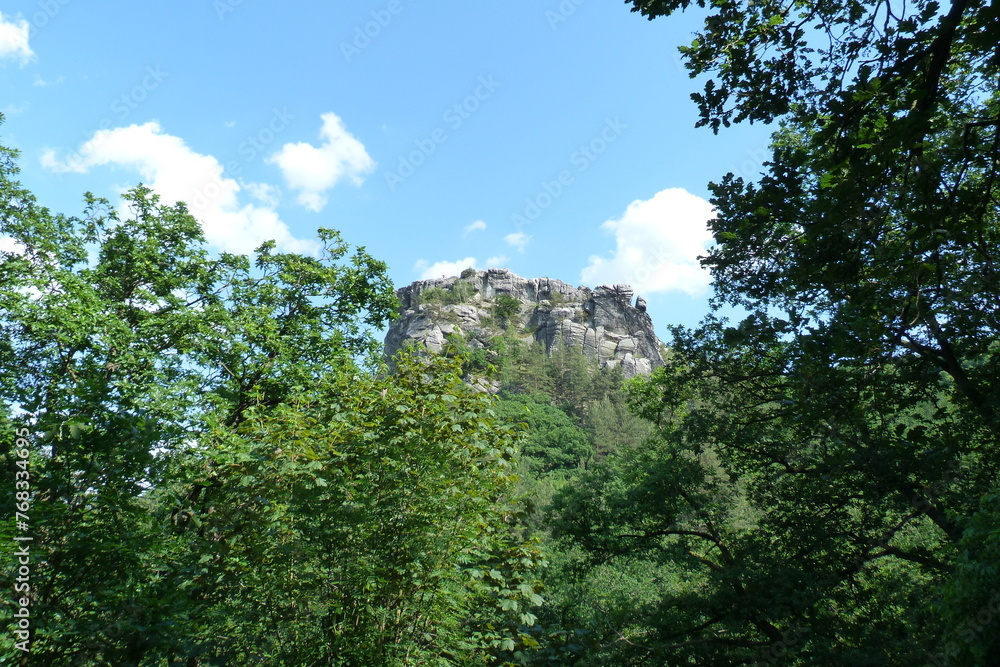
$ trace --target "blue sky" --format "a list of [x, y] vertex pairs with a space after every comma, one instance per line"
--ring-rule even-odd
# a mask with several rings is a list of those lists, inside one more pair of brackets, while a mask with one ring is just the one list
[[331, 227], [386, 262], [398, 287], [422, 277], [453, 275], [466, 267], [504, 266], [524, 277], [548, 276], [579, 285], [630, 283], [645, 297], [660, 335], [668, 324], [694, 325], [707, 310], [708, 278], [694, 259], [706, 247], [707, 183], [731, 171], [754, 178], [765, 155], [769, 128], [754, 125], [721, 131], [694, 128], [698, 113], [689, 95], [699, 88], [680, 66], [675, 48], [690, 41], [698, 16], [647, 21], [616, 0], [547, 0], [537, 3], [389, 0], [345, 3], [224, 0], [167, 3], [101, 2], [100, 11], [79, 0], [10, 0], [0, 14], [0, 68], [3, 78], [1, 143], [21, 150], [21, 180], [47, 207], [70, 214], [80, 213], [83, 191], [110, 197], [142, 181], [170, 200], [184, 199], [203, 223], [208, 239], [217, 249], [246, 252], [270, 237], [286, 250], [312, 252], [316, 227]]

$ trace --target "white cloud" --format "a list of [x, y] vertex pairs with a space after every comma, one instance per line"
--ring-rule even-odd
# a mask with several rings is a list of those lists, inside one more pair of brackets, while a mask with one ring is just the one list
[[8, 104], [0, 110], [5, 116], [15, 116], [23, 113], [29, 109], [29, 102], [24, 102], [20, 104]]
[[509, 234], [504, 237], [504, 241], [513, 247], [515, 247], [519, 252], [523, 252], [524, 249], [531, 237], [525, 233], [520, 231]]
[[245, 188], [252, 197], [265, 206], [272, 208], [276, 208], [280, 202], [280, 190], [276, 186], [267, 183], [243, 182], [241, 187]]
[[51, 85], [57, 85], [61, 84], [65, 81], [65, 77], [63, 75], [59, 75], [55, 80], [48, 81], [37, 75], [34, 80], [33, 86], [39, 87], [43, 87]]
[[12, 237], [0, 237], [0, 252], [9, 253], [15, 255], [23, 255], [27, 249], [24, 245]]
[[485, 262], [485, 268], [505, 268], [509, 261], [509, 257], [503, 255], [500, 255], [487, 258]]
[[94, 166], [109, 165], [136, 170], [145, 184], [161, 195], [163, 203], [186, 202], [191, 213], [202, 222], [207, 241], [222, 250], [237, 253], [248, 253], [264, 241], [274, 239], [282, 249], [294, 252], [313, 253], [318, 250], [317, 242], [296, 239], [272, 207], [241, 203], [239, 196], [241, 185], [225, 175], [223, 167], [215, 157], [198, 153], [189, 148], [181, 138], [164, 133], [157, 121], [98, 131], [73, 154], [60, 158], [50, 149], [44, 151], [42, 165], [51, 171], [85, 173]]
[[420, 279], [426, 279], [457, 276], [467, 268], [477, 268], [477, 260], [473, 257], [467, 257], [453, 262], [445, 261], [440, 261], [430, 264], [425, 260], [421, 259], [415, 263], [415, 269], [420, 272]]
[[678, 187], [657, 192], [650, 200], [637, 200], [631, 203], [619, 219], [606, 221], [601, 228], [615, 234], [616, 248], [611, 257], [591, 256], [588, 265], [581, 272], [583, 282], [589, 285], [623, 283], [631, 284], [637, 291], [645, 293], [679, 291], [695, 296], [704, 294], [710, 283], [710, 274], [698, 264], [697, 256], [704, 254], [712, 238], [706, 221], [714, 217], [714, 210], [710, 203]]
[[477, 220], [468, 225], [464, 228], [463, 235], [467, 235], [475, 231], [482, 231], [487, 229], [487, 223], [482, 220]]
[[6, 19], [0, 11], [0, 60], [5, 59], [18, 60], [22, 67], [36, 57], [29, 44], [29, 23], [23, 19]]
[[286, 144], [266, 161], [278, 165], [289, 188], [298, 191], [297, 201], [308, 209], [319, 213], [327, 203], [326, 192], [344, 178], [348, 178], [356, 185], [361, 185], [365, 175], [374, 171], [375, 164], [360, 141], [346, 131], [340, 118], [333, 112], [322, 114], [323, 125], [318, 136], [325, 141], [319, 148], [304, 142]]
[[432, 264], [422, 258], [415, 263], [414, 269], [420, 272], [419, 279], [427, 279], [458, 276], [467, 268], [472, 268], [478, 271], [487, 268], [504, 268], [510, 259], [503, 255], [488, 257], [484, 265], [480, 265], [475, 257], [468, 257], [454, 261], [441, 260]]

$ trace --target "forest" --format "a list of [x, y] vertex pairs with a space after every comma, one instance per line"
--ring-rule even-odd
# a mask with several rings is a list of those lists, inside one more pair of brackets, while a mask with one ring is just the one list
[[[723, 132], [736, 123], [773, 124], [768, 160], [758, 178], [721, 174], [712, 186], [714, 244], [701, 261], [712, 272], [713, 308], [696, 328], [671, 327], [663, 368], [628, 381], [568, 348], [550, 356], [506, 333], [477, 350], [455, 336], [440, 357], [406, 349], [388, 363], [376, 337], [399, 307], [384, 263], [331, 229], [319, 229], [320, 254], [281, 253], [272, 241], [248, 255], [212, 251], [194, 214], [139, 184], [115, 202], [86, 193], [78, 214], [53, 213], [19, 182], [19, 151], [0, 148], [0, 410], [5, 628], [0, 663], [26, 666], [397, 665], [1000, 665], [1000, 93], [1000, 6], [984, 1], [728, 0], [629, 0], [637, 20], [666, 21], [681, 10], [703, 15], [704, 25], [683, 53], [703, 131]], [[472, 372], [498, 381], [500, 394], [477, 392], [462, 380]]]

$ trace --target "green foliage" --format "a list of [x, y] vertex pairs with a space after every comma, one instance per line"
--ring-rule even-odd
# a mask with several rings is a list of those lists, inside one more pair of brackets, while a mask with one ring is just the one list
[[501, 335], [492, 337], [486, 342], [485, 348], [491, 354], [498, 374], [502, 377], [515, 365], [522, 356], [525, 345], [512, 331], [504, 331]]
[[[716, 129], [742, 120], [780, 121], [763, 174], [755, 184], [730, 174], [713, 186], [715, 244], [703, 262], [714, 274], [715, 304], [747, 313], [735, 326], [711, 316], [696, 331], [676, 329], [669, 366], [633, 388], [634, 410], [658, 426], [654, 444], [618, 451], [556, 495], [552, 520], [565, 552], [578, 553], [583, 583], [641, 569], [646, 575], [618, 604], [606, 598], [603, 632], [585, 603], [580, 612], [601, 646], [586, 659], [597, 663], [714, 664], [989, 664], [995, 661], [995, 548], [996, 441], [1000, 435], [1000, 359], [995, 341], [1000, 290], [996, 277], [999, 122], [996, 45], [1000, 38], [995, 8], [985, 3], [918, 2], [901, 9], [847, 2], [806, 2], [792, 6], [766, 2], [712, 4], [703, 30], [683, 53], [694, 76], [704, 75], [705, 92], [695, 95], [703, 124]], [[650, 19], [686, 8], [686, 1], [629, 2]]]
[[609, 391], [601, 398], [587, 404], [585, 420], [595, 447], [595, 456], [600, 457], [609, 453], [640, 447], [652, 436], [654, 429], [651, 423], [633, 414], [626, 403], [624, 393]]
[[[619, 392], [623, 382], [623, 376], [620, 369], [596, 369], [591, 361], [586, 358], [580, 349], [566, 346], [558, 347], [549, 355], [539, 343], [523, 343], [507, 333], [502, 337], [502, 352], [500, 356], [504, 361], [501, 377], [505, 390], [512, 393], [535, 394], [544, 394], [563, 410], [582, 421], [589, 403]], [[497, 348], [500, 349], [501, 342], [497, 340]]]
[[553, 306], [559, 306], [567, 302], [567, 297], [560, 292], [554, 291], [548, 295], [548, 299]]
[[446, 344], [442, 352], [446, 357], [459, 359], [462, 365], [462, 372], [465, 376], [493, 378], [502, 375], [511, 362], [511, 357], [517, 355], [520, 342], [505, 335], [492, 338], [484, 345], [474, 341], [472, 332], [466, 336], [454, 332], [446, 335]]
[[597, 372], [593, 367], [593, 363], [586, 358], [581, 349], [565, 345], [561, 345], [552, 351], [547, 363], [546, 368], [552, 380], [553, 386], [552, 394], [558, 404], [568, 411], [576, 411], [578, 415], [582, 412], [584, 403], [590, 396], [591, 379]]
[[561, 469], [575, 469], [592, 457], [593, 449], [586, 431], [577, 424], [564, 412], [551, 404], [549, 396], [514, 394], [505, 396], [496, 406], [497, 418], [508, 423], [520, 423], [526, 425], [526, 433], [522, 451], [530, 472], [535, 475]]
[[[31, 500], [31, 665], [276, 664], [480, 664], [511, 660], [536, 646], [535, 611], [542, 600], [533, 570], [543, 563], [534, 542], [514, 539], [517, 438], [490, 415], [490, 399], [468, 392], [451, 362], [399, 359], [392, 377], [377, 363], [370, 329], [382, 326], [397, 306], [384, 264], [346, 245], [334, 231], [320, 230], [323, 252], [317, 257], [280, 253], [268, 242], [251, 257], [208, 254], [199, 224], [182, 205], [165, 206], [142, 185], [124, 194], [125, 211], [88, 195], [83, 218], [53, 215], [16, 182], [16, 153], [0, 148], [0, 233], [14, 249], [0, 253], [0, 451], [9, 462], [16, 432], [29, 433]], [[3, 466], [3, 482], [13, 489], [16, 466]], [[0, 509], [12, 517], [14, 497], [5, 494]], [[14, 655], [9, 627], [2, 640], [5, 655]], [[7, 559], [0, 567], [10, 577], [17, 559]]]
[[[853, 459], [846, 446], [841, 452], [830, 438], [802, 438], [807, 427], [795, 419], [766, 418], [764, 410], [743, 416], [735, 406], [746, 405], [748, 395], [681, 381], [663, 370], [636, 391], [637, 410], [661, 419], [657, 441], [640, 449], [622, 449], [556, 497], [553, 517], [555, 532], [592, 559], [583, 569], [589, 580], [619, 562], [621, 569], [642, 563], [660, 579], [653, 592], [643, 583], [644, 595], [655, 597], [647, 606], [619, 607], [618, 623], [603, 630], [605, 638], [628, 627], [630, 640], [647, 648], [617, 647], [633, 656], [671, 656], [671, 662], [769, 659], [779, 644], [806, 662], [826, 664], [846, 654], [857, 665], [875, 660], [890, 664], [916, 660], [937, 638], [933, 631], [912, 632], [929, 621], [925, 589], [939, 580], [953, 551], [933, 522], [890, 497], [874, 498], [862, 480], [873, 465], [872, 459]], [[673, 636], [685, 628], [698, 628], [708, 621], [717, 629], [701, 642], [677, 649]]]
[[258, 249], [253, 270], [247, 257], [208, 257], [199, 225], [181, 205], [166, 207], [144, 186], [123, 195], [133, 216], [122, 219], [108, 202], [87, 196], [84, 219], [54, 216], [15, 182], [14, 154], [5, 151], [0, 196], [5, 212], [0, 235], [13, 239], [17, 249], [0, 257], [0, 322], [5, 342], [0, 358], [4, 410], [18, 415], [12, 423], [30, 433], [34, 498], [31, 515], [36, 558], [32, 572], [32, 656], [40, 664], [88, 663], [137, 664], [144, 655], [183, 640], [173, 628], [193, 611], [165, 570], [165, 562], [184, 549], [150, 514], [153, 491], [166, 485], [177, 461], [191, 454], [188, 445], [211, 422], [238, 425], [252, 405], [280, 405], [298, 388], [347, 361], [378, 349], [364, 326], [381, 324], [396, 305], [384, 266], [358, 249], [351, 258], [336, 233], [320, 230], [325, 249], [320, 259], [275, 253], [269, 243]]
[[549, 371], [549, 358], [541, 344], [536, 342], [508, 346], [512, 353], [509, 356], [510, 362], [505, 368], [505, 372], [502, 377], [504, 388], [508, 391], [527, 394], [540, 393], [551, 395], [554, 389], [552, 377]]
[[477, 291], [472, 283], [465, 280], [457, 280], [452, 287], [451, 291], [457, 303], [467, 303]]
[[[528, 576], [540, 557], [531, 545], [512, 542], [505, 524], [510, 514], [509, 495], [515, 481], [516, 442], [511, 432], [494, 424], [487, 397], [472, 393], [459, 379], [451, 362], [397, 357], [394, 375], [380, 378], [354, 371], [337, 374], [298, 394], [294, 400], [274, 410], [254, 409], [239, 428], [215, 431], [205, 450], [215, 470], [226, 471], [200, 498], [175, 509], [199, 528], [193, 547], [206, 565], [193, 586], [214, 602], [210, 624], [203, 631], [207, 660], [234, 659], [284, 664], [467, 664], [524, 642], [517, 628], [541, 602], [538, 585]], [[204, 483], [204, 469], [193, 467], [183, 488]]]
[[521, 304], [517, 299], [507, 294], [497, 294], [493, 311], [495, 319], [499, 324], [501, 328], [507, 328], [511, 318], [520, 312]]
[[419, 303], [438, 304], [445, 304], [449, 302], [451, 298], [451, 294], [449, 290], [441, 287], [432, 287], [422, 290], [419, 294]]
[[468, 302], [475, 293], [475, 289], [471, 282], [464, 280], [457, 280], [448, 288], [435, 286], [422, 290], [419, 294], [419, 303], [426, 303], [444, 305], [452, 305]]
[[1000, 638], [995, 631], [1000, 618], [1000, 579], [997, 565], [1000, 561], [1000, 533], [998, 529], [1000, 514], [1000, 497], [995, 492], [982, 497], [977, 511], [970, 520], [959, 544], [959, 555], [956, 560], [955, 573], [946, 584], [940, 607], [946, 626], [945, 639], [932, 653], [937, 660], [946, 664], [989, 664], [1000, 650]]
[[[545, 582], [546, 605], [536, 611], [538, 624], [531, 632], [540, 646], [527, 657], [529, 664], [575, 664], [591, 655], [600, 657], [600, 642], [615, 642], [609, 631], [607, 593], [613, 588], [616, 592], [616, 619], [628, 616], [629, 602], [652, 597], [660, 580], [659, 565], [636, 564], [632, 569], [645, 575], [626, 577], [615, 572], [628, 558], [610, 563], [600, 577], [587, 574], [584, 553], [567, 540], [555, 541], [552, 536], [553, 522], [549, 517], [551, 501], [577, 486], [594, 462], [623, 448], [639, 449], [652, 430], [650, 425], [627, 411], [621, 370], [599, 370], [576, 348], [565, 347], [548, 356], [540, 344], [523, 343], [509, 332], [491, 340], [485, 348], [499, 366], [503, 389], [495, 409], [499, 420], [524, 427], [523, 456], [521, 460], [519, 494], [523, 509], [519, 524], [519, 534], [540, 536], [549, 564], [539, 572]], [[603, 514], [606, 508], [591, 510]], [[621, 664], [612, 659], [608, 664]]]

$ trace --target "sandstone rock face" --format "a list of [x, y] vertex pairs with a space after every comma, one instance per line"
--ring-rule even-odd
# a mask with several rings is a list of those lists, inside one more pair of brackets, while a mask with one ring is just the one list
[[484, 346], [488, 340], [502, 332], [497, 301], [506, 295], [518, 301], [519, 311], [507, 317], [506, 328], [525, 341], [538, 341], [549, 353], [563, 346], [575, 347], [603, 368], [621, 367], [626, 377], [649, 373], [663, 363], [659, 342], [642, 298], [633, 299], [633, 289], [627, 285], [599, 286], [592, 290], [547, 278], [524, 279], [505, 269], [490, 269], [486, 271], [465, 270], [462, 276], [418, 281], [397, 291], [402, 315], [391, 326], [385, 340], [385, 353], [390, 356], [411, 340], [433, 353], [441, 352], [449, 334], [462, 334], [473, 348]]

